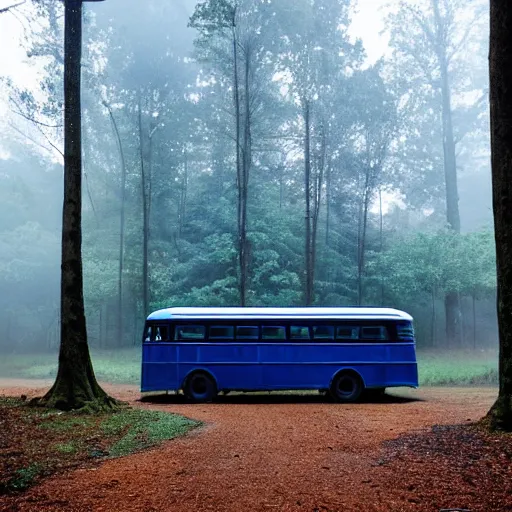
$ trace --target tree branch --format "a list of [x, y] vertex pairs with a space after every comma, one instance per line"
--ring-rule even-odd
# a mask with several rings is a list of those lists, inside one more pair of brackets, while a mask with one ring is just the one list
[[14, 9], [22, 5], [27, 1], [25, 0], [22, 1], [16, 4], [3, 8], [0, 9], [0, 14], [7, 12], [8, 12], [12, 9]]
[[35, 124], [43, 126], [49, 128], [62, 128], [63, 124], [52, 125], [39, 121], [32, 117], [23, 113], [20, 111], [11, 109], [12, 112]]

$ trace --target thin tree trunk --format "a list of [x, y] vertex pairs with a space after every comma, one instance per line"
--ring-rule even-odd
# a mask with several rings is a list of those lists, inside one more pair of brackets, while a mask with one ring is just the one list
[[238, 253], [239, 275], [239, 300], [241, 306], [245, 306], [246, 300], [246, 294], [244, 277], [245, 273], [244, 269], [245, 265], [245, 240], [243, 234], [244, 229], [243, 224], [243, 198], [244, 196], [242, 191], [245, 181], [243, 170], [243, 164], [241, 156], [241, 143], [240, 92], [238, 68], [238, 40], [236, 32], [236, 9], [233, 14], [232, 27], [233, 72], [233, 98], [235, 110], [235, 140], [236, 158], [237, 180], [237, 199]]
[[491, 124], [491, 142], [494, 220], [497, 264], [497, 285], [498, 295], [497, 304], [500, 346], [499, 363], [499, 396], [489, 412], [491, 428], [512, 431], [512, 319], [510, 313], [512, 309], [512, 128], [512, 45], [512, 12], [508, 0], [490, 0], [490, 98]]
[[117, 332], [119, 344], [122, 345], [124, 328], [123, 330], [123, 276], [124, 254], [125, 219], [126, 193], [126, 166], [124, 152], [118, 126], [111, 109], [107, 102], [103, 102], [104, 105], [108, 110], [116, 137], [119, 152], [121, 167], [121, 183], [120, 187], [121, 197], [120, 220], [119, 260], [118, 271], [118, 302], [117, 306], [118, 312], [118, 319]]
[[241, 305], [245, 306], [246, 302], [248, 283], [248, 266], [249, 250], [247, 236], [247, 219], [248, 197], [248, 189], [250, 170], [252, 158], [252, 146], [250, 100], [250, 50], [247, 46], [245, 53], [244, 74], [244, 130], [242, 156], [242, 170], [243, 182], [240, 191], [242, 196], [241, 209], [240, 253], [241, 293]]
[[[379, 251], [382, 256], [383, 253], [383, 214], [382, 193], [382, 189], [383, 188], [379, 187], [379, 243], [380, 241], [379, 247]], [[384, 304], [384, 277], [381, 269], [380, 280], [380, 303], [382, 307]]]
[[188, 176], [188, 155], [186, 146], [183, 151], [184, 162], [184, 174], [182, 182], [180, 197], [179, 206], [179, 212], [178, 217], [179, 221], [178, 232], [178, 236], [181, 237], [182, 235], [186, 215], [187, 203]]
[[432, 315], [431, 336], [431, 345], [434, 349], [435, 346], [436, 326], [437, 321], [436, 302], [436, 287], [434, 286], [433, 285], [431, 294], [432, 304]]
[[[434, 15], [436, 21], [437, 39], [436, 49], [440, 70], [441, 78], [443, 146], [446, 196], [446, 212], [448, 225], [455, 233], [460, 234], [460, 220], [458, 199], [456, 152], [453, 130], [451, 102], [451, 96], [447, 55], [447, 51], [444, 33], [444, 22], [439, 9], [439, 0], [432, 0]], [[462, 333], [460, 301], [456, 292], [447, 292], [445, 299], [446, 323], [446, 335], [448, 344], [455, 342], [460, 344]]]
[[304, 149], [305, 171], [305, 256], [305, 271], [306, 275], [305, 290], [305, 305], [310, 306], [313, 301], [312, 255], [311, 252], [311, 166], [310, 143], [310, 105], [307, 99], [304, 102], [304, 114], [305, 130]]
[[64, 187], [61, 276], [61, 337], [58, 372], [54, 385], [38, 403], [49, 407], [67, 410], [87, 407], [98, 409], [114, 406], [114, 401], [110, 399], [97, 383], [90, 358], [87, 336], [83, 294], [83, 280], [81, 246], [82, 242], [81, 219], [82, 197], [81, 113], [81, 75], [82, 3], [66, 0], [65, 9], [64, 118]]
[[332, 161], [327, 165], [326, 172], [326, 211], [325, 234], [325, 243], [328, 248], [330, 244], [330, 232], [331, 210], [332, 193], [331, 189], [332, 171], [331, 165]]
[[473, 350], [476, 350], [476, 295], [474, 291], [472, 294], [472, 306], [473, 326]]
[[142, 109], [141, 92], [139, 90], [138, 97], [138, 114], [139, 136], [139, 148], [140, 154], [141, 176], [142, 202], [143, 224], [143, 260], [142, 269], [143, 315], [147, 315], [149, 311], [148, 284], [148, 234], [149, 226], [147, 198], [147, 189], [145, 163], [143, 144]]
[[[324, 178], [324, 172], [326, 156], [326, 136], [324, 126], [321, 127], [320, 155], [318, 161], [318, 166], [314, 182], [313, 207], [313, 212], [311, 238], [311, 279], [312, 285], [314, 288], [314, 283], [316, 267], [316, 252], [318, 225], [321, 203], [321, 197]], [[314, 300], [314, 289], [312, 292], [312, 300]]]
[[358, 265], [358, 305], [363, 304], [363, 279], [365, 271], [365, 257], [366, 243], [367, 221], [371, 190], [370, 183], [370, 176], [371, 170], [367, 169], [365, 180], [365, 185], [362, 205], [362, 221], [360, 237], [360, 245]]

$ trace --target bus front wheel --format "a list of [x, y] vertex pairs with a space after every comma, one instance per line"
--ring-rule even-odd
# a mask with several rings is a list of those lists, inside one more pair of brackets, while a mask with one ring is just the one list
[[344, 371], [335, 376], [330, 387], [330, 394], [337, 402], [348, 403], [356, 402], [360, 397], [364, 389], [364, 385], [361, 378], [357, 373], [350, 371]]
[[204, 372], [195, 372], [188, 377], [183, 388], [184, 393], [187, 398], [195, 402], [211, 402], [217, 393], [217, 389], [215, 381], [211, 376]]

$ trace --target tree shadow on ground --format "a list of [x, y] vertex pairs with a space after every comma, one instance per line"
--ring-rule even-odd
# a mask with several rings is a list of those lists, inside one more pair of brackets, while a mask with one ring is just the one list
[[[217, 395], [212, 403], [217, 404], [322, 404], [343, 405], [336, 402], [329, 396], [313, 392], [308, 393], [292, 392], [253, 392], [251, 393], [235, 392], [227, 395], [221, 394]], [[354, 405], [369, 404], [401, 404], [424, 401], [423, 399], [411, 396], [404, 396], [386, 393], [378, 397], [372, 396], [364, 396]], [[148, 394], [141, 397], [140, 402], [160, 404], [193, 404], [194, 402], [188, 399], [182, 394], [170, 393]]]

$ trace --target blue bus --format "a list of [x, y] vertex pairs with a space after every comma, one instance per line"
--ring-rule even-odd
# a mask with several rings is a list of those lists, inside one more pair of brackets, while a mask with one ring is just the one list
[[182, 391], [188, 399], [197, 402], [211, 401], [219, 392], [242, 391], [311, 390], [327, 391], [338, 402], [356, 402], [363, 393], [382, 393], [385, 388], [403, 386], [418, 387], [418, 377], [412, 317], [405, 312], [388, 308], [341, 307], [336, 308], [190, 308], [164, 308], [149, 315], [145, 324], [143, 339], [141, 392]]

